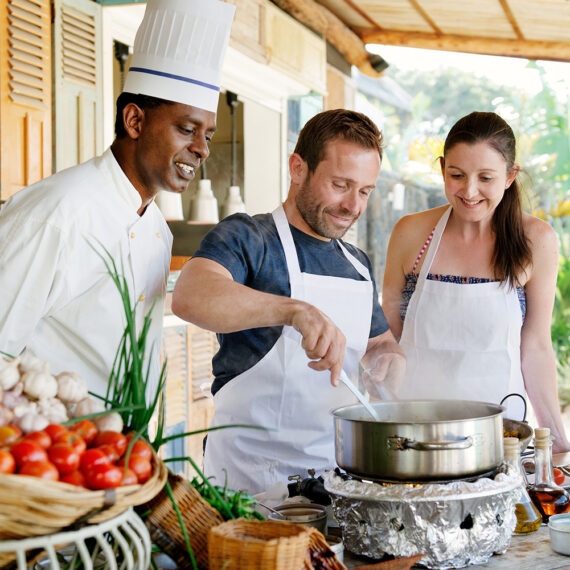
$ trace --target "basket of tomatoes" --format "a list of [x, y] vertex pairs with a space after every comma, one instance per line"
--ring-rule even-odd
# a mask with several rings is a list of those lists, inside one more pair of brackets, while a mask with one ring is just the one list
[[0, 427], [0, 540], [14, 539], [43, 535], [79, 527], [85, 524], [102, 522], [119, 514], [129, 507], [147, 502], [160, 492], [167, 479], [167, 469], [149, 444], [140, 438], [110, 430], [99, 431], [92, 421], [86, 419], [68, 425], [50, 424], [43, 429], [25, 433], [13, 423]]

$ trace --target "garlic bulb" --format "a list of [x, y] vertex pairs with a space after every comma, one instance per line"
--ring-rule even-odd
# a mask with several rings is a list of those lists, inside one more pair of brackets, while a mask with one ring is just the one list
[[4, 392], [3, 397], [2, 403], [8, 408], [12, 410], [19, 405], [27, 403], [28, 399], [22, 395], [23, 391], [23, 382], [18, 382], [12, 389]]
[[23, 415], [15, 419], [14, 423], [21, 429], [23, 433], [30, 433], [28, 432], [43, 430], [50, 422], [43, 416], [34, 412], [28, 412]]
[[7, 425], [12, 421], [13, 417], [13, 412], [3, 404], [0, 404], [0, 427]]
[[65, 404], [57, 398], [51, 398], [49, 399], [43, 399], [38, 401], [38, 412], [43, 416], [51, 423], [58, 424], [67, 421], [69, 418]]
[[87, 397], [78, 402], [74, 409], [73, 414], [74, 418], [76, 418], [104, 411], [104, 407], [102, 403], [90, 397]]
[[35, 402], [30, 401], [26, 398], [24, 398], [23, 402], [19, 404], [15, 407], [13, 409], [14, 418], [19, 418], [28, 413], [37, 414], [38, 404]]
[[109, 431], [122, 432], [123, 428], [123, 422], [122, 418], [119, 413], [115, 412], [111, 412], [111, 413], [97, 417], [94, 421], [99, 432], [105, 431]]
[[24, 350], [21, 354], [19, 358], [19, 369], [22, 374], [31, 370], [46, 370], [49, 374], [49, 363], [42, 361], [35, 356], [32, 352], [28, 350]]
[[74, 372], [62, 372], [55, 377], [58, 383], [58, 388], [57, 395], [62, 401], [67, 402], [76, 403], [88, 396], [88, 390], [87, 385], [84, 379]]
[[0, 356], [0, 387], [5, 390], [9, 390], [19, 382], [20, 374], [18, 367], [20, 360], [18, 356], [10, 361]]
[[30, 397], [38, 399], [48, 399], [56, 396], [58, 389], [58, 384], [56, 379], [44, 368], [43, 370], [33, 369], [28, 371], [22, 376], [22, 380], [24, 387], [24, 392]]

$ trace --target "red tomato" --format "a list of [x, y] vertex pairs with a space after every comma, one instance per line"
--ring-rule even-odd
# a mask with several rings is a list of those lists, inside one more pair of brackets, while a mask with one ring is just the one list
[[0, 473], [10, 474], [15, 472], [15, 459], [9, 451], [4, 450], [0, 450]]
[[138, 480], [136, 474], [131, 470], [127, 468], [121, 467], [119, 467], [119, 468], [123, 474], [123, 477], [121, 482], [121, 486], [123, 486], [134, 485], [138, 483]]
[[80, 457], [76, 450], [70, 445], [62, 442], [53, 444], [47, 451], [50, 460], [56, 467], [60, 475], [65, 475], [79, 469]]
[[560, 468], [553, 468], [554, 476], [555, 483], [558, 485], [562, 485], [564, 483], [565, 479], [565, 475]]
[[67, 427], [64, 426], [59, 424], [50, 424], [42, 431], [46, 431], [52, 440], [52, 443], [56, 438], [57, 436], [68, 431]]
[[[152, 459], [152, 450], [150, 445], [145, 441], [138, 438], [134, 443], [130, 449], [130, 456], [134, 456], [136, 455], [144, 458], [150, 460]], [[129, 448], [132, 436], [127, 436], [128, 443], [127, 448], [125, 454], [129, 452]]]
[[104, 444], [92, 449], [98, 449], [102, 451], [108, 458], [110, 463], [116, 463], [119, 458], [119, 454], [115, 446], [108, 444]]
[[59, 480], [59, 474], [57, 469], [50, 461], [28, 461], [23, 464], [17, 472], [22, 475], [27, 475], [44, 479], [55, 481]]
[[111, 445], [115, 447], [120, 458], [124, 453], [127, 446], [127, 440], [126, 436], [121, 433], [113, 431], [107, 430], [105, 431], [99, 432], [93, 443], [93, 447], [99, 447], [103, 445]]
[[9, 424], [0, 428], [0, 447], [8, 447], [15, 443], [22, 435], [22, 431], [17, 426]]
[[103, 464], [110, 464], [109, 459], [105, 453], [105, 452], [97, 448], [90, 448], [83, 453], [80, 458], [80, 469], [84, 475], [98, 465]]
[[64, 475], [60, 477], [60, 481], [77, 486], [86, 488], [85, 478], [83, 474], [78, 469], [72, 472]]
[[71, 445], [80, 456], [84, 453], [87, 447], [85, 441], [77, 432], [67, 431], [58, 435], [57, 435], [53, 441], [53, 443], [66, 443], [69, 445]]
[[47, 462], [48, 457], [45, 449], [33, 441], [20, 440], [21, 441], [13, 445], [10, 451], [16, 462], [18, 469], [25, 463], [32, 462]]
[[89, 489], [98, 490], [112, 488], [120, 486], [123, 478], [123, 472], [119, 467], [106, 463], [108, 464], [103, 464], [95, 465], [92, 470], [91, 470], [86, 473], [84, 472], [86, 484]]
[[34, 431], [30, 432], [23, 437], [24, 440], [28, 440], [33, 441], [37, 443], [42, 447], [46, 449], [51, 446], [52, 442], [51, 438], [47, 432], [43, 430], [39, 431]]
[[79, 434], [83, 438], [87, 445], [89, 447], [96, 437], [98, 433], [98, 429], [93, 421], [85, 419], [71, 426], [70, 430]]
[[[139, 483], [144, 483], [149, 479], [152, 469], [151, 463], [149, 460], [137, 455], [130, 455], [128, 463], [128, 468], [132, 470], [135, 474]], [[117, 465], [124, 466], [125, 464], [125, 458], [122, 458]]]

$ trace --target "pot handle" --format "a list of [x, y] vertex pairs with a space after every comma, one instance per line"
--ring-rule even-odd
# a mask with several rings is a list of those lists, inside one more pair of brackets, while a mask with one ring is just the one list
[[416, 450], [438, 450], [461, 449], [467, 449], [473, 445], [473, 440], [471, 436], [468, 436], [461, 440], [451, 441], [443, 441], [425, 442], [410, 440], [406, 440], [403, 447]]

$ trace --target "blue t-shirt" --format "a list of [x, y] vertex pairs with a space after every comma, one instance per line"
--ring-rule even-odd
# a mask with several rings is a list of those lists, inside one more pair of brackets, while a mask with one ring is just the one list
[[[224, 219], [204, 237], [194, 257], [208, 258], [221, 264], [231, 273], [235, 281], [257, 290], [277, 295], [290, 297], [290, 285], [285, 256], [273, 218], [271, 214], [262, 214], [251, 217], [245, 214], [235, 214]], [[244, 330], [237, 332], [217, 335], [220, 347], [213, 359], [213, 371], [215, 378], [212, 387], [212, 393], [216, 393], [228, 381], [255, 365], [273, 346], [282, 333], [282, 325]], [[310, 236], [290, 225], [299, 261], [301, 272], [364, 280], [342, 252], [336, 240], [324, 241]], [[374, 300], [369, 339], [388, 331], [389, 326], [377, 298], [375, 286], [373, 281]], [[371, 263], [365, 253], [350, 244], [342, 242], [346, 249], [367, 267], [372, 277]]]

